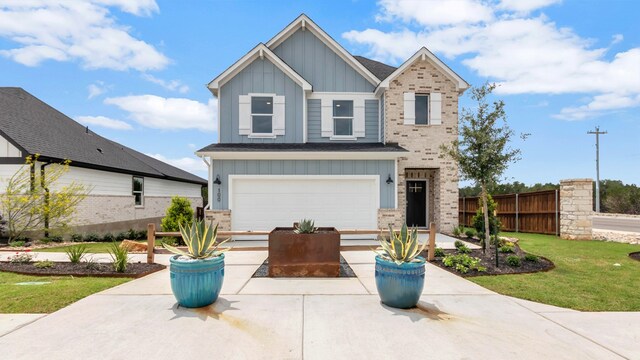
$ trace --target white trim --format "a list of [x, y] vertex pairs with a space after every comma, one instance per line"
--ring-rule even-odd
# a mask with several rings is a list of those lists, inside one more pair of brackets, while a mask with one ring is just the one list
[[316, 99], [345, 100], [363, 100], [378, 100], [374, 93], [368, 92], [312, 92], [308, 95], [307, 99]]
[[379, 79], [358, 61], [346, 50], [306, 15], [302, 14], [265, 44], [271, 49], [274, 49], [302, 27], [312, 33], [346, 62], [352, 66], [355, 70], [372, 84], [375, 86], [380, 83], [380, 79]]
[[425, 181], [425, 207], [426, 205], [425, 214], [425, 227], [428, 228], [430, 224], [429, 219], [429, 194], [430, 190], [429, 187], [430, 183], [429, 179], [416, 178], [418, 179], [405, 179], [405, 195], [404, 214], [404, 218], [407, 219], [408, 202], [407, 198], [408, 188], [408, 181]]
[[394, 177], [394, 179], [396, 188], [395, 191], [394, 208], [397, 209], [398, 209], [398, 194], [399, 190], [398, 175], [398, 159], [396, 158], [394, 162], [395, 179]]
[[[211, 209], [213, 205], [214, 193], [214, 188], [213, 184], [214, 178], [213, 180], [214, 173], [213, 164], [213, 160], [210, 156], [209, 158], [209, 163], [205, 162], [208, 166], [208, 189], [207, 193], [208, 199], [208, 205]], [[202, 157], [203, 161], [204, 161], [205, 157]]]
[[212, 159], [221, 160], [339, 160], [392, 160], [403, 156], [407, 156], [407, 152], [396, 151], [390, 152], [354, 152], [322, 151], [225, 151], [214, 152], [216, 151], [207, 151], [205, 152], [198, 152], [197, 155], [202, 156], [207, 156]]
[[334, 135], [329, 138], [330, 140], [341, 141], [357, 141], [357, 137], [353, 136], [343, 135]]
[[253, 61], [260, 57], [260, 53], [286, 74], [306, 91], [311, 91], [313, 86], [298, 74], [288, 65], [283, 61], [268, 48], [264, 44], [260, 43], [230, 67], [210, 82], [207, 86], [214, 95], [217, 95], [219, 88], [241, 71]]
[[443, 62], [439, 59], [425, 47], [423, 47], [400, 66], [390, 75], [381, 82], [375, 90], [377, 94], [379, 90], [386, 89], [389, 87], [390, 82], [403, 72], [416, 61], [422, 59], [428, 59], [447, 76], [456, 83], [457, 89], [461, 93], [471, 86]]
[[251, 134], [247, 135], [248, 138], [263, 139], [275, 139], [278, 137], [272, 133], [249, 133]]
[[[248, 134], [248, 138], [262, 138], [275, 139], [276, 137], [274, 130], [274, 117], [275, 97], [278, 96], [274, 93], [250, 93], [246, 95], [248, 95], [250, 100], [249, 104], [250, 108], [249, 114], [250, 118], [250, 133]], [[267, 114], [257, 113], [255, 114], [251, 111], [252, 107], [252, 99], [255, 97], [271, 97], [272, 99], [271, 103], [272, 107], [272, 114]], [[271, 133], [253, 133], [253, 115], [260, 116], [271, 116]]]
[[307, 103], [307, 94], [304, 90], [303, 93], [303, 101], [302, 105], [303, 117], [303, 143], [307, 143], [308, 135], [308, 124]]
[[221, 127], [220, 129], [221, 121], [221, 110], [220, 101], [221, 97], [220, 94], [221, 94], [218, 90], [218, 95], [215, 95], [214, 93], [214, 97], [216, 97], [217, 101], [217, 129], [218, 141], [216, 142], [220, 143], [221, 141]]
[[234, 211], [232, 202], [233, 198], [233, 184], [234, 180], [252, 180], [271, 179], [294, 180], [374, 180], [376, 190], [375, 193], [375, 199], [376, 209], [380, 209], [380, 175], [228, 175], [228, 210]]

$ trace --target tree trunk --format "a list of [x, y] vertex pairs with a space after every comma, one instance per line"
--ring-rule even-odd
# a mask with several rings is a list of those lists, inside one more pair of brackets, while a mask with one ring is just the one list
[[487, 192], [485, 184], [481, 184], [483, 209], [484, 225], [485, 232], [483, 252], [486, 254], [486, 251], [490, 249], [491, 242], [490, 233], [490, 229], [488, 209], [488, 199]]

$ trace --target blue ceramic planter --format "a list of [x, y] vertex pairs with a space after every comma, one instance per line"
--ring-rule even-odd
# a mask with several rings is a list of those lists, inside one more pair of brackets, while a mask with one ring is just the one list
[[386, 305], [396, 308], [404, 309], [414, 307], [418, 302], [424, 286], [425, 262], [424, 258], [418, 257], [421, 262], [404, 263], [400, 265], [383, 259], [379, 254], [376, 258], [375, 276], [377, 289], [382, 302]]
[[177, 260], [179, 255], [172, 256], [170, 259], [170, 270], [171, 288], [176, 299], [181, 306], [192, 308], [196, 308], [209, 305], [216, 301], [220, 292], [224, 278], [224, 253], [219, 256], [199, 261], [183, 261]]

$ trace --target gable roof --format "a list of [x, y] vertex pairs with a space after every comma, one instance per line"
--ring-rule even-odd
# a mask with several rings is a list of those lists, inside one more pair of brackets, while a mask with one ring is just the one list
[[58, 111], [21, 88], [13, 87], [0, 87], [0, 132], [27, 154], [40, 154], [40, 159], [58, 161], [67, 159], [71, 160], [73, 166], [146, 176], [205, 185], [206, 180], [153, 158], [103, 137], [97, 134]]
[[210, 82], [207, 86], [213, 94], [217, 96], [218, 89], [229, 79], [236, 75], [257, 58], [267, 58], [282, 71], [286, 74], [293, 80], [301, 86], [304, 91], [308, 91], [312, 90], [312, 85], [275, 54], [265, 44], [260, 43], [232, 65]]
[[398, 68], [361, 56], [356, 55], [353, 57], [357, 60], [377, 77], [381, 80], [383, 80], [396, 70]]
[[376, 86], [380, 83], [380, 79], [368, 69], [329, 35], [305, 14], [301, 14], [291, 23], [267, 42], [266, 46], [273, 49], [283, 42], [300, 28], [310, 31], [347, 63], [351, 65], [355, 70], [372, 84]]
[[416, 61], [420, 59], [424, 60], [428, 59], [448, 77], [455, 83], [457, 88], [460, 93], [464, 92], [470, 85], [436, 56], [425, 47], [423, 47], [407, 60], [388, 76], [379, 84], [376, 93], [381, 89], [385, 89], [389, 87], [390, 80], [392, 80], [403, 72]]

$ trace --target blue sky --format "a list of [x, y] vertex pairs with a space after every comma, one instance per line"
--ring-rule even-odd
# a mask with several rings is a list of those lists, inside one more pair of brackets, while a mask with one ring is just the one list
[[[527, 183], [554, 182], [564, 178], [595, 177], [595, 138], [585, 133], [598, 125], [609, 133], [601, 138], [601, 177], [640, 184], [640, 29], [637, 19], [640, 2], [630, 0], [598, 1], [517, 0], [487, 1], [459, 0], [408, 1], [402, 0], [360, 1], [208, 1], [94, 0], [82, 2], [63, 2], [64, 6], [37, 0], [28, 2], [0, 1], [0, 86], [19, 86], [102, 135], [206, 177], [203, 164], [192, 153], [216, 140], [216, 101], [204, 85], [261, 41], [266, 42], [303, 11], [351, 52], [397, 65], [422, 46], [427, 46], [471, 84], [493, 81], [501, 84], [497, 96], [505, 100], [510, 125], [516, 132], [532, 134], [526, 142], [513, 142], [522, 149], [522, 160], [509, 168], [505, 178]], [[461, 107], [472, 105], [465, 95], [461, 100]]]

